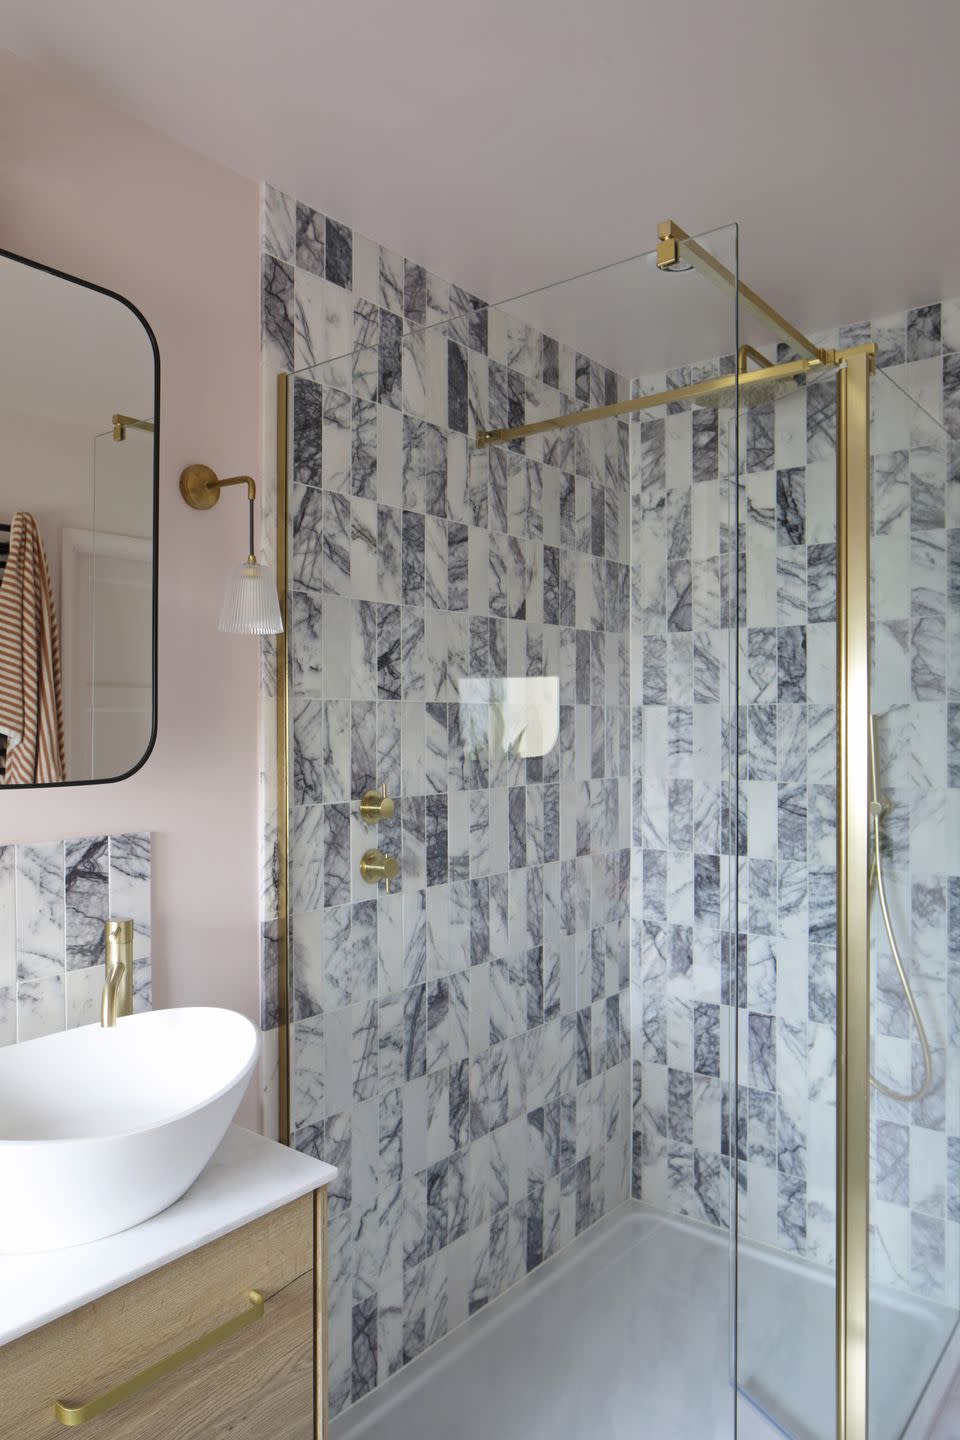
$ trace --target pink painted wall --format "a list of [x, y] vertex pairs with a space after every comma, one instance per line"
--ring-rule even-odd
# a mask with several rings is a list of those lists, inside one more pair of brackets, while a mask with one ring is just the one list
[[[246, 553], [244, 507], [231, 495], [214, 511], [198, 515], [183, 504], [177, 487], [180, 470], [191, 461], [209, 462], [221, 475], [255, 471], [260, 457], [258, 341], [258, 186], [0, 50], [0, 246], [117, 290], [142, 309], [157, 337], [161, 360], [159, 735], [153, 755], [138, 775], [123, 783], [79, 789], [0, 793], [0, 843], [149, 829], [154, 835], [152, 960], [155, 1004], [227, 1004], [258, 1020], [257, 646], [252, 639], [220, 636], [216, 630], [224, 576]], [[241, 1113], [242, 1122], [258, 1126], [260, 1105], [254, 1082]]]

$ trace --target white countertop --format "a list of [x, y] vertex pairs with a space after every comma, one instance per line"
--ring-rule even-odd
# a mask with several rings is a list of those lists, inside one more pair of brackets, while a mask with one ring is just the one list
[[7, 1343], [331, 1182], [337, 1169], [238, 1126], [233, 1125], [201, 1176], [180, 1200], [161, 1213], [127, 1231], [82, 1246], [25, 1255], [0, 1255], [0, 1346]]

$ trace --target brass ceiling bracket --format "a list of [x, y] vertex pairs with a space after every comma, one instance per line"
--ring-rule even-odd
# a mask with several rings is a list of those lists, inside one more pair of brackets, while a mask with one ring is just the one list
[[869, 369], [871, 376], [877, 373], [877, 358], [878, 348], [876, 342], [868, 342], [863, 344], [836, 351], [829, 352], [832, 357], [832, 363], [841, 363], [851, 357], [863, 354], [867, 356], [869, 361]]
[[759, 368], [769, 368], [774, 364], [758, 350], [746, 342], [739, 347], [737, 361], [738, 374], [745, 374], [749, 368], [749, 363], [752, 359]]
[[[871, 369], [875, 369], [876, 345], [871, 343], [841, 351], [818, 346], [776, 311], [671, 220], [659, 225], [657, 264], [660, 269], [687, 263], [730, 294], [738, 292], [742, 304], [802, 357], [776, 365], [749, 343], [739, 346], [736, 375], [721, 376], [652, 395], [644, 396], [507, 428], [477, 430], [475, 443], [478, 449], [546, 432], [629, 414], [663, 404], [689, 400], [705, 405], [717, 400], [722, 392], [732, 391], [730, 404], [765, 399], [770, 384], [820, 367], [842, 364], [848, 356], [865, 353], [870, 356]], [[748, 369], [751, 359], [758, 369]]]
[[664, 271], [672, 269], [680, 264], [679, 241], [671, 231], [672, 221], [660, 222], [658, 229], [658, 241], [656, 255], [657, 268]]
[[658, 224], [657, 266], [661, 269], [670, 269], [685, 262], [713, 283], [729, 293], [739, 293], [740, 303], [800, 356], [818, 359], [823, 363], [829, 363], [828, 352], [816, 344], [748, 286], [741, 281], [711, 253], [673, 220], [666, 220]]

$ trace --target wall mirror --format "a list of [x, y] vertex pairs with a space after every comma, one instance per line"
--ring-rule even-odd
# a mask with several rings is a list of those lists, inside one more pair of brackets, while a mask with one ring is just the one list
[[120, 296], [0, 250], [0, 786], [94, 783], [124, 778], [143, 764], [152, 747], [156, 723], [156, 634], [159, 364], [155, 339], [143, 316]]

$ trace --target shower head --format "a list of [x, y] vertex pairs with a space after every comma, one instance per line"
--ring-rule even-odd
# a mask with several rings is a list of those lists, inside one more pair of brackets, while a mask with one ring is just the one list
[[717, 409], [735, 409], [739, 400], [741, 410], [772, 404], [777, 400], [793, 394], [825, 379], [832, 379], [836, 373], [836, 367], [828, 366], [804, 374], [767, 377], [759, 370], [752, 370], [741, 376], [739, 386], [730, 386], [695, 397], [694, 403], [699, 407]]
[[802, 388], [804, 377], [794, 376], [769, 379], [760, 378], [763, 372], [752, 372], [749, 384], [741, 383], [738, 387], [733, 386], [697, 397], [694, 403], [699, 407], [719, 410], [736, 408], [738, 395], [741, 408], [750, 408], [771, 403]]
[[890, 809], [890, 801], [880, 794], [879, 781], [879, 749], [878, 726], [879, 717], [872, 713], [869, 718], [868, 742], [869, 762], [869, 784], [870, 788], [869, 811], [871, 816], [885, 816]]

